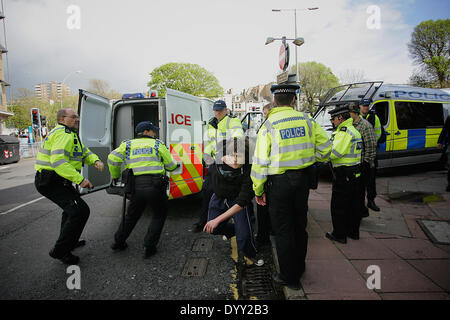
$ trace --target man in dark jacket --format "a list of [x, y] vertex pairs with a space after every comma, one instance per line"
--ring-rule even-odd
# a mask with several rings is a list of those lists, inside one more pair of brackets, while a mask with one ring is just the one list
[[438, 139], [437, 148], [442, 149], [444, 145], [444, 149], [446, 149], [447, 157], [447, 165], [448, 171], [447, 175], [448, 185], [446, 189], [447, 193], [448, 192], [450, 191], [450, 149], [448, 145], [449, 145], [450, 135], [450, 115], [448, 115], [446, 120], [444, 126]]
[[[257, 257], [257, 252], [253, 236], [253, 230], [248, 207], [254, 196], [250, 177], [251, 167], [251, 161], [249, 161], [249, 154], [248, 139], [238, 138], [234, 138], [226, 140], [224, 156], [216, 165], [216, 172], [213, 176], [213, 187], [214, 193], [210, 201], [208, 213], [208, 221], [203, 230], [212, 234], [222, 234], [229, 238], [235, 235], [238, 249], [248, 259], [258, 266], [262, 266], [265, 262]], [[232, 217], [234, 221], [234, 224], [230, 221]]]

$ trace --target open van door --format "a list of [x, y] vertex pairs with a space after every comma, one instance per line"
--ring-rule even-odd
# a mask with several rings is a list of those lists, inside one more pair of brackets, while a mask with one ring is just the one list
[[109, 186], [111, 180], [107, 164], [107, 157], [112, 150], [111, 133], [111, 112], [112, 108], [109, 99], [97, 95], [80, 89], [79, 91], [78, 112], [80, 117], [79, 134], [81, 140], [84, 146], [89, 148], [92, 152], [96, 154], [105, 165], [103, 172], [99, 172], [96, 168], [92, 166], [84, 165], [82, 169], [81, 174], [91, 182], [95, 186], [92, 190], [81, 188], [80, 193], [84, 194], [103, 189]]
[[201, 103], [198, 97], [171, 89], [167, 89], [166, 100], [166, 110], [167, 128], [166, 143], [175, 161], [180, 164], [180, 167], [170, 173], [170, 192], [169, 199], [176, 198], [196, 193], [202, 189], [203, 181], [202, 151], [203, 137], [203, 124], [201, 110]]

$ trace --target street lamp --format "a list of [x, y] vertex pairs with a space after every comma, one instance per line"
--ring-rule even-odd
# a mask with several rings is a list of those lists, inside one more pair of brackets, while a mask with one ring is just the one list
[[[303, 11], [307, 10], [310, 11], [317, 10], [320, 8], [316, 7], [310, 7], [312, 8], [292, 9], [272, 9], [272, 12], [292, 11], [294, 11], [295, 29], [295, 38], [297, 41], [297, 11]], [[295, 51], [296, 71], [297, 82], [299, 81], [298, 68], [298, 61], [297, 50], [297, 46], [299, 46], [304, 43], [298, 44], [294, 42], [296, 44]], [[297, 101], [298, 101], [299, 104], [299, 98]]]
[[73, 71], [69, 73], [64, 77], [62, 82], [61, 83], [61, 93], [60, 104], [60, 108], [62, 108], [63, 88], [64, 90], [63, 86], [65, 82], [71, 75], [76, 73], [78, 74], [82, 72], [81, 70], [75, 70], [77, 71]]

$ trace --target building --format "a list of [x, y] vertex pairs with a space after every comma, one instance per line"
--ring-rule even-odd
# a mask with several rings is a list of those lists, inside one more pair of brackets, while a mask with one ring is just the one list
[[[231, 105], [231, 109], [233, 114], [239, 116], [241, 119], [247, 112], [262, 112], [264, 105], [271, 103], [273, 100], [273, 96], [270, 91], [270, 86], [274, 83], [270, 83], [265, 85], [259, 85], [252, 87], [248, 89], [244, 89], [240, 94], [232, 94], [231, 90], [228, 91], [226, 96], [227, 100], [226, 101], [227, 105]], [[231, 104], [228, 102], [231, 101]]]
[[55, 81], [51, 81], [47, 83], [41, 83], [34, 86], [35, 96], [40, 98], [44, 100], [48, 100], [52, 98], [55, 99], [59, 99], [63, 96], [67, 96], [72, 94], [71, 93], [70, 88], [64, 83], [59, 82]]
[[[7, 63], [7, 56], [6, 39], [5, 35], [4, 44], [0, 42], [0, 101], [0, 134], [2, 134], [4, 130], [4, 121], [9, 117], [15, 115], [7, 110], [7, 102], [5, 90], [10, 84], [5, 81], [4, 56]], [[0, 12], [0, 19], [3, 23], [3, 28], [5, 28], [5, 17], [4, 12]], [[3, 8], [3, 0], [1, 2], [1, 8]]]

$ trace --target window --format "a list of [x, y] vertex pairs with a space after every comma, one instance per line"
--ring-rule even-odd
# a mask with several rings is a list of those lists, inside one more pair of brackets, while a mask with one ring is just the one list
[[381, 124], [381, 125], [385, 126], [387, 124], [388, 118], [389, 103], [387, 101], [385, 102], [380, 102], [375, 104], [374, 107], [376, 111], [376, 113], [380, 120]]
[[443, 109], [442, 104], [438, 103], [414, 102], [395, 102], [395, 107], [397, 119], [398, 128], [402, 130], [409, 129], [416, 129], [437, 126], [435, 127], [443, 126]]

